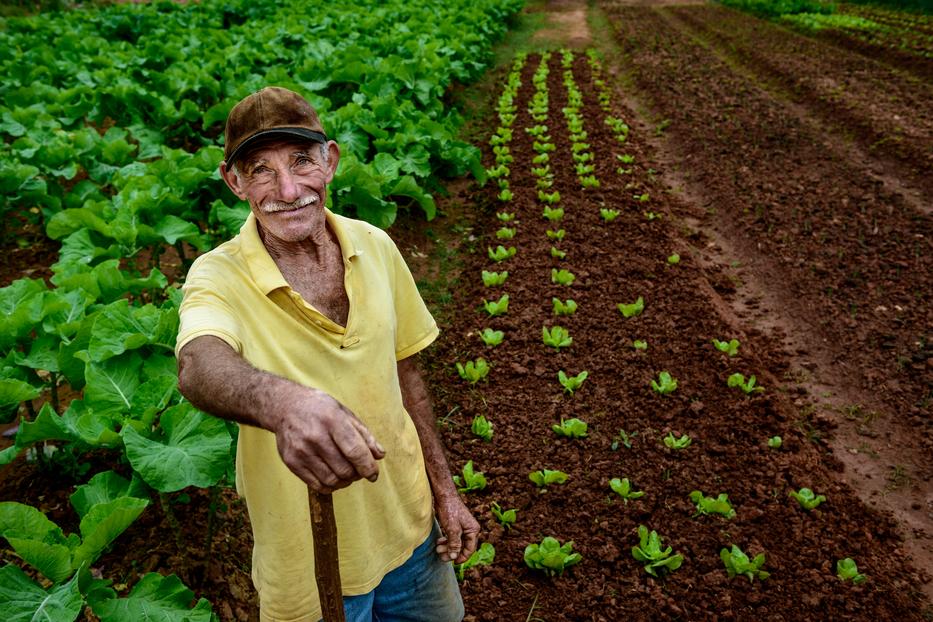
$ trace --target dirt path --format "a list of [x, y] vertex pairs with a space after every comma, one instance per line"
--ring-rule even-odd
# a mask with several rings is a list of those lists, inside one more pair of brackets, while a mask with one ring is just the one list
[[[876, 172], [881, 163], [826, 132], [819, 121], [834, 105], [816, 96], [798, 105], [766, 89], [774, 75], [753, 64], [736, 67], [731, 56], [697, 35], [695, 24], [707, 24], [716, 7], [700, 7], [657, 11], [616, 6], [610, 11], [628, 55], [622, 69], [631, 75], [637, 102], [646, 113], [671, 123], [658, 147], [665, 159], [665, 176], [686, 202], [680, 216], [710, 244], [704, 253], [710, 263], [742, 265], [732, 276], [742, 284], [732, 306], [737, 316], [777, 337], [790, 361], [789, 375], [807, 394], [799, 399], [799, 408], [839, 424], [832, 446], [847, 468], [845, 476], [871, 505], [891, 510], [901, 523], [908, 547], [921, 566], [932, 569], [933, 491], [930, 481], [931, 370], [928, 346], [931, 323], [929, 299], [931, 267], [922, 256], [930, 251], [929, 195], [919, 202], [897, 183], [887, 183]], [[767, 47], [767, 23], [754, 26]], [[929, 103], [921, 101], [921, 128], [928, 117]], [[873, 224], [888, 222], [887, 235], [877, 235]], [[748, 41], [746, 34], [733, 33], [718, 39]], [[908, 304], [913, 307], [911, 321], [899, 316]], [[884, 96], [879, 106], [865, 115], [884, 114]], [[869, 92], [853, 76], [854, 92]], [[828, 47], [823, 52], [830, 60], [836, 48]], [[804, 66], [798, 58], [790, 67]]]

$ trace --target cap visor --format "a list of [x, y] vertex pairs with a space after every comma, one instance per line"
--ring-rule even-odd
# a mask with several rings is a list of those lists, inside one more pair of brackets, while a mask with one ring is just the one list
[[328, 139], [325, 134], [304, 128], [298, 127], [286, 127], [266, 130], [257, 133], [241, 143], [225, 160], [229, 163], [235, 162], [238, 156], [242, 155], [250, 148], [273, 140], [277, 138], [292, 138], [296, 137], [306, 139], [326, 145]]

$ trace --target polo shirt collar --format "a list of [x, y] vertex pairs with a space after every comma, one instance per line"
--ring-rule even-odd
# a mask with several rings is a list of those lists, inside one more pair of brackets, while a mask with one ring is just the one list
[[[250, 212], [239, 233], [242, 252], [254, 281], [263, 293], [267, 295], [277, 289], [289, 286], [262, 241], [258, 231], [258, 222], [254, 214]], [[332, 213], [329, 209], [325, 208], [325, 215], [326, 221], [338, 239], [345, 266], [349, 265], [350, 259], [362, 253], [353, 232], [344, 227], [341, 218]]]

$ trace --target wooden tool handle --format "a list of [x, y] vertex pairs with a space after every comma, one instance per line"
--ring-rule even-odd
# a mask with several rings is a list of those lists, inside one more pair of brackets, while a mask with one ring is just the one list
[[318, 494], [309, 487], [309, 500], [314, 551], [316, 579], [324, 622], [345, 622], [339, 567], [336, 524], [333, 509], [333, 502], [331, 494]]

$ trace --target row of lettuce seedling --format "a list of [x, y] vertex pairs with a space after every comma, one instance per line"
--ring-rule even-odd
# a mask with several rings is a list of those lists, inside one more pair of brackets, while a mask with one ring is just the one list
[[[524, 129], [534, 139], [532, 169], [543, 217], [556, 224], [564, 217], [559, 190], [553, 190], [554, 176], [550, 166], [555, 146], [548, 133], [548, 102], [547, 85], [549, 53], [544, 52], [533, 78], [534, 92], [527, 109], [535, 125]], [[577, 86], [572, 72], [573, 52], [563, 51], [561, 61], [569, 104], [562, 108], [571, 140], [576, 173], [583, 189], [599, 187], [582, 112], [583, 95]], [[571, 541], [563, 543], [549, 535], [539, 543], [529, 543], [523, 557], [527, 566], [554, 575], [583, 560]], [[652, 577], [678, 569], [684, 558], [662, 544], [663, 538], [642, 524], [638, 529], [639, 543], [632, 547], [632, 554]], [[504, 131], [505, 122], [496, 131], [492, 142], [498, 168], [505, 166], [500, 157], [511, 155], [506, 144], [511, 140], [515, 99], [521, 82], [517, 79], [526, 59], [524, 55], [517, 59], [500, 102], [507, 101], [508, 132]], [[762, 569], [766, 558], [763, 552], [751, 558], [736, 544], [719, 552], [729, 577], [744, 576], [750, 580], [767, 578], [770, 574]], [[624, 121], [612, 115], [610, 90], [600, 75], [601, 67], [594, 51], [586, 53], [606, 122], [618, 143], [625, 144], [631, 129]], [[737, 514], [725, 492], [711, 497], [696, 489], [688, 497], [696, 506], [694, 517], [714, 514], [732, 520]], [[453, 479], [461, 492], [467, 493], [486, 489], [487, 480], [470, 459]], [[460, 378], [473, 385], [487, 378], [492, 367], [483, 357], [455, 365]], [[573, 339], [566, 327], [542, 325], [541, 343], [557, 352], [572, 345]], [[572, 417], [552, 426], [553, 433], [572, 440], [587, 437], [588, 423]], [[528, 479], [540, 489], [565, 483], [569, 477], [565, 472], [545, 468], [529, 473]], [[607, 484], [626, 503], [642, 498], [647, 492], [635, 489], [629, 478], [612, 477]], [[755, 377], [733, 372], [724, 383], [749, 395], [764, 391]], [[467, 568], [492, 563], [496, 552], [491, 543], [484, 543], [469, 560], [456, 569], [461, 578]], [[678, 390], [678, 380], [665, 370], [649, 383], [652, 391], [663, 396]], [[573, 376], [560, 369], [556, 377], [566, 393], [573, 395], [589, 376], [587, 370]], [[789, 493], [807, 512], [826, 500], [806, 487]], [[493, 438], [494, 425], [481, 413], [472, 419], [471, 432], [488, 443]], [[517, 521], [517, 509], [505, 509], [493, 501], [490, 512], [507, 531]], [[842, 580], [864, 581], [854, 561], [848, 558], [837, 561], [837, 574]], [[495, 300], [484, 300], [482, 308], [490, 318], [508, 313], [508, 293]], [[676, 436], [671, 432], [660, 440], [672, 452], [691, 447], [693, 440], [688, 434]], [[578, 310], [575, 300], [553, 297], [551, 302], [554, 316], [570, 316]], [[639, 296], [634, 302], [617, 304], [618, 312], [626, 319], [641, 315], [645, 309], [644, 297]], [[486, 326], [478, 336], [490, 349], [502, 343], [505, 333]], [[500, 287], [508, 276], [508, 271], [481, 271], [484, 287]], [[487, 248], [489, 259], [499, 265], [516, 256], [516, 248]], [[737, 356], [740, 344], [737, 339], [721, 340], [713, 338], [712, 346], [730, 357]], [[576, 276], [565, 268], [552, 268], [551, 283], [572, 286]], [[496, 233], [497, 239], [512, 239], [516, 227], [502, 226]], [[556, 243], [564, 239], [565, 229], [547, 229], [546, 236]], [[615, 450], [620, 442], [631, 448], [631, 437], [623, 430], [612, 443]], [[506, 225], [514, 221], [514, 213], [499, 211], [496, 217]], [[767, 439], [767, 446], [776, 450], [783, 446], [780, 435]], [[619, 211], [600, 209], [604, 222], [614, 220]], [[552, 245], [551, 256], [559, 261], [567, 257], [565, 252]], [[631, 345], [637, 350], [647, 350], [647, 341], [635, 339]], [[622, 154], [622, 164], [632, 164], [635, 157]], [[667, 257], [670, 265], [679, 263], [679, 255]], [[646, 193], [632, 197], [641, 202], [649, 200]], [[512, 194], [498, 196], [503, 203], [512, 200]], [[632, 169], [618, 169], [619, 175], [631, 175]], [[500, 181], [500, 191], [509, 187]]]

